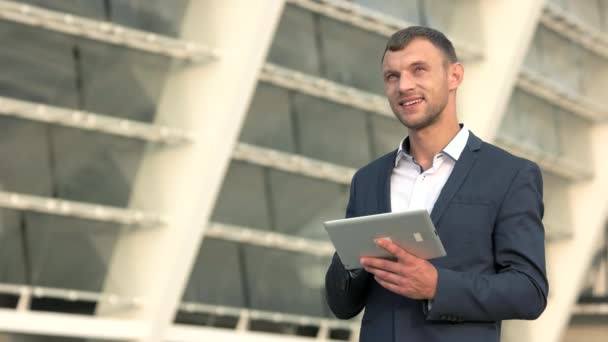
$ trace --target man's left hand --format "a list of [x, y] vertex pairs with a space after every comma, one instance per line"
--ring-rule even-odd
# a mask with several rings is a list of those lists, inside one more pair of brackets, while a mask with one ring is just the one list
[[396, 257], [396, 261], [389, 260], [371, 257], [362, 257], [360, 260], [366, 271], [374, 275], [375, 280], [382, 286], [388, 290], [397, 294], [413, 299], [434, 299], [437, 286], [438, 273], [436, 268], [426, 260], [417, 257], [407, 252], [393, 242], [383, 239], [379, 239], [375, 242], [379, 247], [383, 248]]

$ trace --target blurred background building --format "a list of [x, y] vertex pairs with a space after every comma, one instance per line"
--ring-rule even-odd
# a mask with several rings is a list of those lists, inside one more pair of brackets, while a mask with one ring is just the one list
[[358, 340], [358, 321], [336, 321], [323, 298], [323, 275], [333, 252], [320, 222], [344, 216], [350, 179], [356, 168], [395, 148], [407, 132], [394, 118], [383, 96], [379, 62], [388, 35], [400, 28], [415, 24], [435, 27], [451, 36], [465, 68], [465, 81], [458, 94], [461, 120], [483, 139], [539, 163], [545, 175], [547, 259], [551, 290], [548, 308], [539, 321], [505, 323], [503, 335], [505, 341], [604, 341], [608, 330], [607, 214], [608, 170], [605, 147], [608, 142], [608, 1], [602, 0], [376, 0], [0, 0], [0, 289], [0, 342], [109, 340], [126, 341], [267, 341]]

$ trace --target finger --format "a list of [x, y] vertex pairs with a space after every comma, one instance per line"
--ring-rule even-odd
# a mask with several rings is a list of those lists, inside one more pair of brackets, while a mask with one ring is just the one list
[[405, 280], [403, 277], [397, 274], [379, 269], [366, 267], [365, 270], [370, 273], [371, 273], [376, 277], [382, 280], [393, 284], [399, 286], [403, 284]]
[[411, 259], [416, 257], [411, 254], [407, 252], [399, 246], [391, 241], [384, 239], [376, 239], [375, 242], [378, 246], [384, 249], [396, 257], [398, 260], [406, 262], [411, 261]]
[[388, 290], [394, 293], [404, 296], [406, 296], [405, 292], [403, 288], [399, 286], [384, 280], [378, 277], [374, 277], [377, 282], [383, 287]]
[[388, 271], [394, 273], [400, 273], [400, 265], [396, 262], [380, 258], [366, 257], [367, 258], [362, 258], [361, 262], [364, 266]]

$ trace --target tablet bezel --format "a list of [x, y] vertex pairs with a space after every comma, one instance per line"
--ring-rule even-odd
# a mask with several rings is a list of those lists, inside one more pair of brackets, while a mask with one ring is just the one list
[[426, 209], [416, 209], [399, 212], [371, 215], [345, 219], [333, 220], [324, 222], [325, 228], [345, 268], [349, 270], [357, 269], [362, 267], [359, 261], [360, 257], [365, 256], [394, 259], [391, 254], [374, 243], [374, 239], [381, 238], [388, 238], [408, 252], [423, 259], [432, 259], [445, 256], [446, 252]]

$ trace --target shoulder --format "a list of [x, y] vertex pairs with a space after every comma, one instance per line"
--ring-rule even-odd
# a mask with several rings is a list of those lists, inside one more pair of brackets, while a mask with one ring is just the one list
[[353, 181], [356, 179], [364, 180], [369, 179], [377, 179], [378, 175], [382, 175], [392, 169], [394, 165], [397, 151], [394, 150], [372, 161], [360, 168], [356, 171], [353, 177]]
[[542, 173], [540, 167], [534, 162], [525, 158], [517, 156], [493, 144], [482, 142], [479, 152], [480, 156], [478, 162], [488, 175], [494, 175], [509, 183], [509, 184], [521, 177], [532, 179], [542, 185]]
[[495, 145], [485, 142], [481, 142], [480, 155], [484, 163], [494, 165], [498, 167], [516, 171], [527, 168], [539, 168], [537, 164], [530, 160], [513, 154]]

